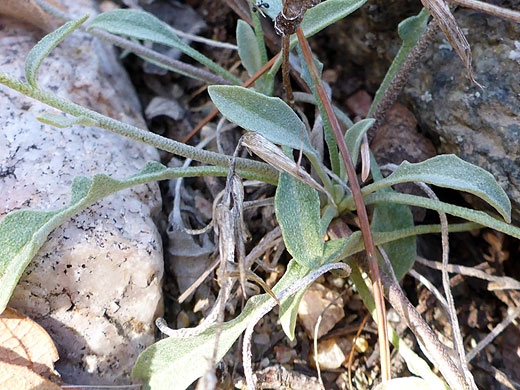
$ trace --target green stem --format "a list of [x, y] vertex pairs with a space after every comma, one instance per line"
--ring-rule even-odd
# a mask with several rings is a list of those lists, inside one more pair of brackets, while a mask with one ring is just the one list
[[[121, 135], [153, 146], [159, 149], [204, 163], [228, 168], [231, 161], [231, 157], [226, 155], [199, 149], [161, 136], [146, 130], [115, 120], [50, 93], [33, 87], [4, 73], [0, 72], [0, 83], [5, 85], [21, 93], [76, 117], [84, 116], [96, 122], [97, 126]], [[236, 168], [240, 170], [248, 171], [262, 178], [262, 181], [277, 184], [278, 172], [266, 164], [242, 158], [236, 159]]]

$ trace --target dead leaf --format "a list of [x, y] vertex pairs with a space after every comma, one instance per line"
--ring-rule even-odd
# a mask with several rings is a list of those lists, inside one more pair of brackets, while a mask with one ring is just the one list
[[430, 13], [438, 23], [441, 29], [452, 46], [463, 62], [467, 70], [469, 79], [475, 84], [481, 88], [483, 87], [473, 78], [472, 63], [472, 55], [470, 46], [464, 34], [459, 27], [447, 3], [443, 0], [420, 0], [426, 9], [427, 8]]
[[[55, 19], [41, 9], [34, 0], [0, 0], [0, 15], [4, 15], [15, 19], [29, 23], [47, 32], [54, 30], [57, 26]], [[54, 6], [62, 8], [55, 0], [45, 0], [49, 3]]]
[[[51, 338], [41, 326], [11, 309], [7, 308], [0, 316], [0, 361], [5, 364], [22, 368], [26, 367], [28, 371], [32, 371], [37, 375], [41, 375], [48, 378], [56, 375], [54, 368], [54, 364], [59, 358], [56, 348]], [[6, 365], [4, 368], [7, 377], [0, 375], [0, 384], [2, 384], [13, 375]], [[3, 386], [0, 386], [3, 390], [7, 388]]]
[[0, 361], [0, 388], [3, 390], [61, 390], [62, 388], [39, 375], [34, 372], [30, 368], [14, 364], [10, 364], [2, 361]]

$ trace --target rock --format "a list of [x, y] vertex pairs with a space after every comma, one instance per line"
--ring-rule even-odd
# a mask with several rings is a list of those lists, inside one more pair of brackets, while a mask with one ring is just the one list
[[[374, 138], [371, 143], [371, 149], [376, 159], [380, 166], [390, 163], [398, 165], [405, 161], [417, 163], [433, 157], [437, 154], [434, 146], [430, 139], [423, 134], [418, 132], [417, 125], [417, 121], [413, 114], [404, 106], [396, 102], [388, 112], [384, 123], [378, 130]], [[404, 183], [394, 186], [395, 190], [403, 193], [421, 196], [426, 195], [419, 187], [413, 183]], [[426, 213], [426, 209], [417, 207], [411, 207], [415, 222], [420, 222], [424, 220]], [[390, 171], [386, 171], [385, 175], [390, 174]]]
[[[340, 368], [349, 356], [347, 355], [351, 348], [351, 344], [346, 339], [338, 340], [335, 337], [318, 342], [318, 360], [321, 370], [328, 370]], [[316, 366], [316, 361], [314, 355], [314, 348], [310, 350], [309, 361], [311, 365]]]
[[[117, 193], [76, 215], [55, 230], [27, 268], [10, 301], [9, 305], [35, 320], [47, 330], [57, 345], [60, 358], [56, 366], [66, 382], [77, 384], [129, 384], [132, 367], [139, 352], [154, 342], [154, 319], [162, 310], [161, 280], [163, 273], [163, 259], [161, 237], [152, 219], [161, 207], [161, 196], [156, 182]], [[98, 172], [123, 178], [135, 173], [149, 160], [157, 159], [158, 155], [155, 149], [100, 129], [76, 126], [60, 130], [36, 121], [37, 114], [53, 109], [0, 85], [1, 102], [0, 111], [0, 167], [3, 174], [0, 178], [0, 219], [9, 212], [20, 208], [55, 209], [68, 203], [73, 177], [80, 175], [91, 177]], [[120, 120], [144, 127], [138, 100], [127, 76], [118, 62], [113, 50], [87, 34], [75, 31], [57, 47], [43, 64], [38, 78], [41, 88], [55, 92], [61, 96]], [[23, 77], [24, 58], [42, 36], [39, 31], [7, 18], [0, 18], [0, 47], [2, 51], [2, 71], [19, 78]], [[94, 0], [68, 1], [70, 15], [96, 14]]]
[[[491, 172], [510, 197], [513, 207], [513, 223], [520, 224], [520, 123], [518, 119], [520, 111], [520, 40], [520, 25], [476, 11], [459, 8], [453, 14], [466, 36], [472, 48], [474, 73], [477, 81], [486, 87], [483, 91], [470, 83], [461, 60], [440, 32], [409, 80], [400, 99], [409, 106], [419, 123], [419, 127], [437, 143], [439, 153], [452, 153]], [[328, 28], [320, 39], [320, 50], [324, 53], [334, 52], [339, 54], [325, 61], [325, 55], [319, 56], [325, 63], [325, 68], [339, 69], [340, 77], [355, 74], [364, 79], [364, 88], [374, 95], [401, 43], [397, 35], [397, 26], [400, 21], [419, 12], [420, 2], [404, 0], [369, 0], [367, 4], [350, 16]], [[494, 4], [512, 9], [519, 9], [520, 0], [496, 0]], [[338, 81], [339, 88], [333, 94], [342, 101], [345, 87]], [[477, 207], [484, 206], [476, 199], [471, 197], [470, 201]], [[348, 79], [342, 83], [348, 85]]]
[[298, 315], [306, 332], [310, 338], [314, 338], [314, 329], [319, 316], [322, 315], [322, 319], [318, 331], [318, 339], [326, 334], [344, 317], [343, 300], [337, 292], [326, 287], [318, 283], [313, 283], [303, 295], [298, 311]]
[[[473, 65], [476, 80], [485, 86], [484, 90], [479, 89], [468, 80], [464, 67], [456, 54], [440, 33], [426, 54], [424, 63], [419, 66], [412, 76], [405, 90], [406, 100], [410, 103], [422, 129], [435, 136], [439, 143], [439, 151], [443, 153], [454, 153], [462, 158], [491, 172], [512, 200], [514, 222], [520, 223], [520, 120], [520, 70], [519, 47], [520, 25], [470, 10], [460, 10], [454, 14], [461, 27], [466, 34], [473, 53]], [[520, 1], [516, 0], [503, 5], [517, 10], [520, 5]]]

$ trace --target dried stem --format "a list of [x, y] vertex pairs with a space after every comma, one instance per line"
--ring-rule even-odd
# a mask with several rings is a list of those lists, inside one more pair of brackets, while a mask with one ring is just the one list
[[371, 129], [370, 133], [375, 134], [380, 126], [384, 123], [385, 116], [396, 100], [405, 84], [409, 76], [414, 69], [417, 63], [423, 56], [438, 29], [438, 23], [433, 19], [415, 46], [410, 53], [400, 69], [393, 79], [390, 85], [384, 94], [374, 113], [375, 123]]
[[290, 66], [289, 62], [290, 50], [290, 35], [283, 35], [282, 40], [282, 51], [283, 55], [282, 70], [282, 78], [288, 104], [292, 107], [294, 104], [294, 97], [291, 85], [290, 76]]
[[302, 51], [304, 58], [314, 83], [318, 95], [322, 103], [332, 128], [340, 152], [344, 162], [347, 174], [351, 187], [354, 200], [358, 214], [359, 220], [370, 269], [374, 298], [376, 305], [378, 330], [381, 360], [382, 376], [384, 381], [391, 379], [389, 346], [388, 335], [386, 325], [386, 316], [382, 291], [381, 282], [377, 260], [376, 251], [371, 232], [366, 209], [353, 163], [342, 134], [340, 126], [329, 99], [321, 81], [313, 59], [309, 45], [304, 35], [303, 31], [300, 26], [296, 32]]
[[520, 22], [520, 13], [516, 11], [494, 5], [484, 2], [476, 0], [448, 0], [448, 1], [466, 8], [468, 8], [476, 10], [516, 22]]

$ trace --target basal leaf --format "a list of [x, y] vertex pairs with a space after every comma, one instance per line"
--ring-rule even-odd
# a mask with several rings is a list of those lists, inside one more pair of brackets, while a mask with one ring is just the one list
[[[196, 336], [187, 338], [170, 338], [162, 340], [146, 349], [138, 358], [133, 370], [132, 375], [145, 381], [150, 390], [183, 390], [206, 372], [208, 359], [212, 357], [215, 340], [216, 326], [212, 326], [202, 333]], [[255, 296], [249, 299], [241, 314], [233, 320], [223, 324], [218, 345], [217, 362], [221, 359], [248, 325], [255, 313], [262, 309], [262, 305], [270, 299], [270, 295], [265, 294]], [[308, 275], [313, 270], [300, 265], [293, 260], [289, 264], [285, 274], [273, 289], [273, 293], [277, 294], [297, 281]], [[281, 302], [283, 307], [287, 299]]]
[[92, 126], [96, 126], [96, 122], [89, 118], [84, 116], [76, 117], [69, 117], [54, 113], [44, 112], [37, 117], [37, 120], [43, 123], [51, 125], [60, 128], [67, 128], [76, 125]]
[[270, 141], [278, 145], [287, 146], [297, 150], [302, 149], [306, 153], [314, 156], [318, 154], [312, 146], [304, 124], [287, 104], [278, 98], [270, 97], [242, 87], [234, 86], [209, 86], [208, 91], [212, 100], [222, 114], [230, 121], [247, 130], [257, 132]]
[[370, 118], [364, 119], [356, 123], [346, 131], [344, 138], [349, 152], [352, 158], [354, 166], [356, 166], [359, 154], [360, 147], [363, 139], [363, 135], [368, 131], [375, 121], [375, 119]]
[[243, 65], [250, 76], [256, 73], [261, 67], [263, 65], [262, 58], [257, 42], [255, 33], [252, 27], [247, 23], [242, 20], [238, 20], [237, 25], [236, 37], [238, 48], [238, 53]]
[[229, 170], [225, 168], [213, 167], [168, 168], [156, 162], [149, 162], [142, 171], [123, 180], [116, 180], [101, 174], [95, 175], [93, 179], [80, 176], [75, 178], [72, 185], [70, 203], [61, 209], [50, 211], [20, 210], [9, 213], [0, 223], [0, 313], [4, 310], [14, 289], [26, 266], [45, 242], [49, 234], [73, 215], [111, 194], [118, 191], [140, 184], [179, 177], [210, 175], [226, 176]]
[[[414, 225], [413, 216], [409, 207], [405, 205], [397, 204], [378, 204], [374, 207], [374, 211], [371, 223], [371, 230], [374, 232], [388, 232], [402, 229], [413, 228]], [[417, 254], [417, 249], [416, 238], [413, 236], [405, 238], [387, 243], [382, 246], [386, 253], [391, 263], [397, 278], [399, 280], [411, 269], [415, 261]], [[375, 160], [371, 153], [371, 171], [374, 181], [379, 181], [384, 179]], [[390, 188], [383, 188], [380, 192], [390, 193], [394, 191]]]
[[379, 87], [369, 110], [368, 116], [373, 116], [379, 103], [396, 75], [401, 68], [409, 54], [427, 27], [427, 23], [429, 16], [428, 12], [424, 7], [418, 15], [407, 18], [400, 23], [398, 27], [398, 33], [403, 42], [401, 47], [387, 72], [383, 81]]
[[89, 15], [85, 15], [85, 16], [75, 21], [71, 21], [66, 23], [56, 30], [43, 37], [31, 50], [28, 55], [25, 62], [25, 74], [26, 80], [33, 88], [38, 88], [37, 81], [37, 77], [38, 71], [43, 61], [60, 42], [73, 31], [88, 19]]
[[161, 44], [175, 48], [216, 72], [218, 74], [230, 81], [236, 84], [241, 84], [241, 80], [237, 78], [207, 57], [185, 43], [170, 29], [168, 25], [149, 13], [137, 10], [123, 9], [117, 9], [100, 14], [95, 17], [89, 25], [89, 30], [95, 28], [107, 31], [111, 33], [125, 36], [135, 39], [148, 41]]
[[520, 228], [504, 222], [489, 215], [484, 212], [462, 207], [439, 201], [419, 196], [397, 193], [383, 193], [377, 192], [364, 197], [366, 205], [382, 203], [395, 203], [427, 208], [432, 210], [439, 211], [471, 221], [483, 226], [491, 228], [516, 238], [520, 239]]
[[318, 192], [314, 189], [285, 173], [281, 173], [279, 180], [279, 184], [276, 191], [275, 200], [275, 208], [276, 216], [281, 228], [283, 237], [286, 247], [289, 252], [299, 264], [312, 268], [318, 267], [321, 263], [324, 250], [324, 246], [323, 237], [320, 233], [320, 204]]
[[[317, 105], [319, 109], [323, 124], [324, 136], [328, 148], [332, 171], [339, 176], [340, 172], [340, 161], [338, 149], [329, 119], [318, 95], [315, 86], [300, 48], [298, 44], [298, 52], [300, 59], [300, 65], [302, 69], [301, 75], [307, 85], [311, 89]], [[322, 73], [323, 65], [318, 59], [314, 59], [320, 78]]]
[[[345, 259], [364, 250], [364, 246], [361, 233], [360, 231], [356, 231], [350, 237], [331, 241], [325, 242], [324, 259], [323, 264]], [[407, 228], [384, 232], [373, 232], [374, 242], [376, 246], [389, 244], [410, 238], [415, 240], [415, 236], [420, 234], [437, 233], [441, 230], [440, 225], [424, 225], [420, 226], [414, 226]], [[305, 289], [304, 289], [283, 301], [280, 308], [279, 316], [281, 325], [285, 333], [291, 340], [294, 339], [294, 332], [296, 323], [298, 308]], [[481, 226], [473, 223], [449, 224], [449, 232], [454, 232], [467, 231], [479, 228]], [[301, 270], [306, 269], [311, 272], [311, 268], [300, 266]]]
[[390, 175], [384, 179], [365, 187], [362, 192], [365, 195], [385, 187], [405, 182], [422, 182], [446, 188], [449, 188], [470, 193], [484, 200], [496, 209], [507, 222], [511, 222], [511, 204], [505, 192], [496, 181], [494, 177], [487, 171], [463, 160], [454, 155], [440, 155], [416, 164], [405, 161]]

